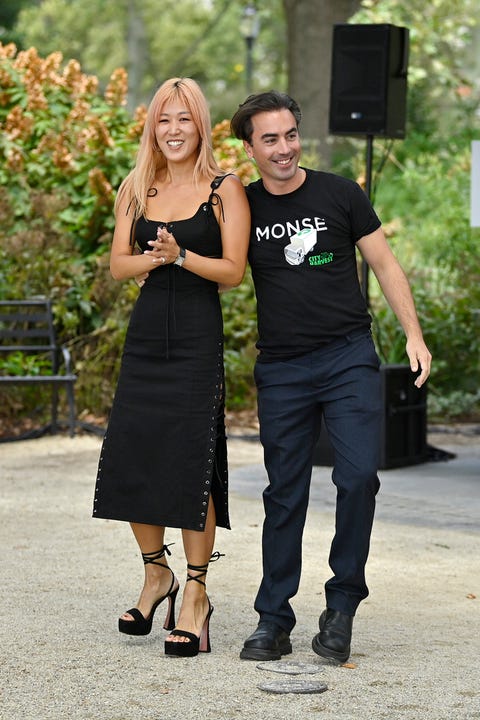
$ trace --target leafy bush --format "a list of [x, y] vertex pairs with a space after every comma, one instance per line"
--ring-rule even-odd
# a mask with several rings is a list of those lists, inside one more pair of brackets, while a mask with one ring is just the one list
[[250, 271], [247, 270], [246, 276], [241, 286], [221, 295], [222, 306], [224, 321], [225, 345], [225, 365], [228, 406], [232, 410], [254, 405], [256, 398], [253, 377], [253, 368], [256, 356], [255, 344], [257, 339], [256, 310], [255, 295]]
[[[415, 152], [415, 145], [410, 141], [404, 150], [405, 162], [387, 170], [377, 193], [377, 209], [385, 221], [390, 243], [409, 277], [425, 337], [433, 356], [432, 373], [429, 382], [429, 412], [431, 419], [446, 419], [454, 417], [477, 417], [480, 411], [478, 392], [480, 381], [480, 231], [469, 227], [470, 135], [457, 136], [450, 149], [447, 144], [434, 153]], [[405, 341], [397, 320], [381, 296], [374, 280], [371, 293], [377, 343], [384, 362], [406, 362]], [[465, 398], [463, 404], [458, 401], [460, 394]]]

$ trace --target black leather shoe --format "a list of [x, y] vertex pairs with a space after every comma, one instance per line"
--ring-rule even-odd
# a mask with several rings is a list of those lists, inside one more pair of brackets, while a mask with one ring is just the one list
[[240, 659], [255, 660], [280, 660], [282, 655], [292, 653], [292, 646], [288, 634], [280, 627], [274, 623], [269, 621], [260, 621], [254, 633], [245, 641], [244, 646], [240, 654]]
[[319, 624], [320, 632], [312, 639], [312, 647], [314, 652], [321, 656], [329, 659], [333, 659], [341, 663], [345, 662], [348, 658], [350, 654], [350, 647], [353, 621], [353, 617], [343, 613], [327, 608], [321, 615], [319, 619]]

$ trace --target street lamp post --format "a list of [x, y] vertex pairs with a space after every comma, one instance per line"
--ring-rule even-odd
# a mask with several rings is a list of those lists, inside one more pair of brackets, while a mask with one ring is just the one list
[[259, 32], [259, 22], [256, 9], [254, 5], [247, 5], [244, 10], [241, 23], [241, 31], [246, 43], [246, 70], [245, 74], [247, 94], [252, 94], [253, 67], [253, 50], [254, 44]]

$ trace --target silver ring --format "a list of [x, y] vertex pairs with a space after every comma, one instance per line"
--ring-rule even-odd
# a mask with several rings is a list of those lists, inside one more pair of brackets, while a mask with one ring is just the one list
[[160, 259], [160, 261], [163, 265], [166, 261], [165, 257], [161, 256]]

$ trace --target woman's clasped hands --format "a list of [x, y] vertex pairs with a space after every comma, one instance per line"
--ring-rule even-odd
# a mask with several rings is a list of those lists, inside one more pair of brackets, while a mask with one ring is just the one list
[[152, 263], [156, 265], [160, 265], [173, 263], [179, 255], [180, 249], [173, 236], [165, 227], [159, 226], [157, 229], [157, 236], [155, 240], [148, 241], [148, 244], [153, 247], [151, 250], [147, 250], [143, 253], [152, 256]]

